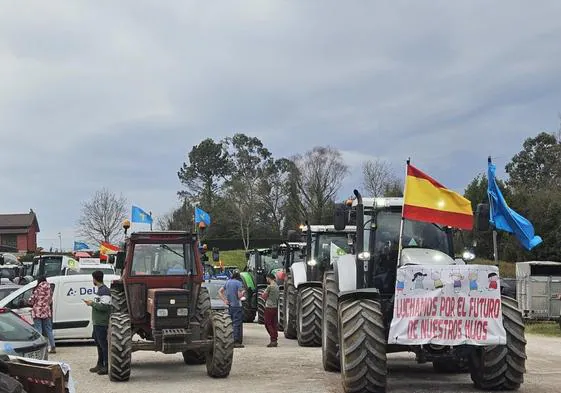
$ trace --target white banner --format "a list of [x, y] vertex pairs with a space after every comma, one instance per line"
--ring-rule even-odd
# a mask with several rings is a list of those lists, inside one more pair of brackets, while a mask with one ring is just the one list
[[506, 343], [506, 334], [503, 324], [498, 267], [482, 265], [446, 265], [440, 266], [410, 265], [398, 268], [393, 316], [388, 339], [388, 344], [421, 345], [430, 344], [447, 345], [494, 345]]
[[332, 242], [330, 242], [330, 263], [332, 266], [335, 262], [336, 263], [340, 256], [345, 255], [347, 254], [345, 250], [339, 247], [335, 244]]
[[80, 258], [79, 260], [79, 264], [82, 265], [96, 265], [100, 264], [100, 258]]

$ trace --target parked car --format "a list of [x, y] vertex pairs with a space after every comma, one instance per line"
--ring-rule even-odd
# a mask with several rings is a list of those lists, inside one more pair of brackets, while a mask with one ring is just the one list
[[0, 286], [0, 300], [6, 297], [6, 296], [22, 287], [22, 285], [12, 284], [14, 283], [6, 283], [2, 282]]
[[0, 308], [0, 354], [10, 355], [24, 357], [41, 360], [48, 360], [48, 341], [26, 321], [15, 313], [6, 308]]
[[211, 308], [214, 310], [225, 310], [228, 308], [220, 298], [218, 294], [219, 290], [226, 282], [226, 280], [208, 280], [203, 283], [203, 287], [205, 287], [208, 289], [211, 300]]
[[[84, 300], [88, 299], [92, 300], [97, 290], [93, 283], [91, 275], [77, 275], [48, 277], [47, 280], [50, 284], [53, 291], [53, 331], [55, 340], [91, 339], [92, 333], [91, 308], [84, 304]], [[27, 321], [32, 324], [31, 310], [28, 301], [38, 281], [33, 281], [8, 295], [0, 301], [0, 307], [11, 309]], [[104, 280], [108, 286], [112, 280], [120, 279], [119, 275], [105, 275]]]

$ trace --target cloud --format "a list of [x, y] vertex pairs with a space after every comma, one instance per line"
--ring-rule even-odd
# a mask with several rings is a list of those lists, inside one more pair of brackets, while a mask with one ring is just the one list
[[221, 138], [240, 131], [259, 137], [277, 156], [287, 156], [326, 144], [340, 148], [353, 171], [340, 191], [344, 197], [361, 182], [360, 163], [369, 157], [384, 157], [399, 171], [407, 158], [451, 188], [462, 190], [472, 177], [485, 169], [487, 155], [493, 154], [500, 169], [521, 147], [523, 140], [543, 130], [556, 130], [561, 101], [561, 57], [559, 15], [561, 2], [542, 1], [539, 8], [522, 0], [495, 1], [492, 8], [484, 1], [439, 1], [420, 5], [407, 1], [383, 2], [346, 2], [231, 1], [218, 3], [193, 1], [157, 2], [150, 1], [74, 2], [55, 0], [48, 2], [34, 1], [5, 3], [0, 18], [0, 118], [2, 193], [0, 205], [5, 212], [37, 210], [45, 245], [62, 230], [64, 247], [72, 246], [72, 233], [82, 202], [104, 185], [158, 215], [176, 205], [177, 171], [191, 147], [207, 137]]

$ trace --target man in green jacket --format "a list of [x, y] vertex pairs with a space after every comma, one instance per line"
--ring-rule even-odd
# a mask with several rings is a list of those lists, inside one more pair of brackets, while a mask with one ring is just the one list
[[97, 291], [93, 300], [85, 300], [85, 303], [92, 308], [92, 316], [93, 332], [92, 336], [96, 344], [98, 353], [98, 358], [97, 365], [89, 370], [90, 372], [102, 375], [108, 375], [108, 328], [111, 311], [111, 294], [110, 290], [103, 282], [103, 272], [98, 270], [92, 273], [93, 283], [97, 287]]

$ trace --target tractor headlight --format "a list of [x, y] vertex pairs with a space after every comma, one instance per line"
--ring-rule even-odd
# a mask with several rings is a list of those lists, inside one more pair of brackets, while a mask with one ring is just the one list
[[178, 308], [177, 311], [177, 316], [181, 316], [183, 317], [188, 315], [188, 309], [186, 308]]
[[167, 317], [168, 315], [168, 310], [166, 309], [157, 309], [157, 317]]
[[464, 250], [462, 254], [462, 258], [465, 262], [469, 262], [474, 260], [476, 257], [476, 256], [474, 252], [470, 250]]
[[312, 259], [308, 261], [307, 264], [312, 267], [317, 265], [317, 261], [314, 259]]
[[369, 252], [367, 251], [365, 251], [358, 254], [358, 259], [362, 261], [369, 261], [371, 256]]

